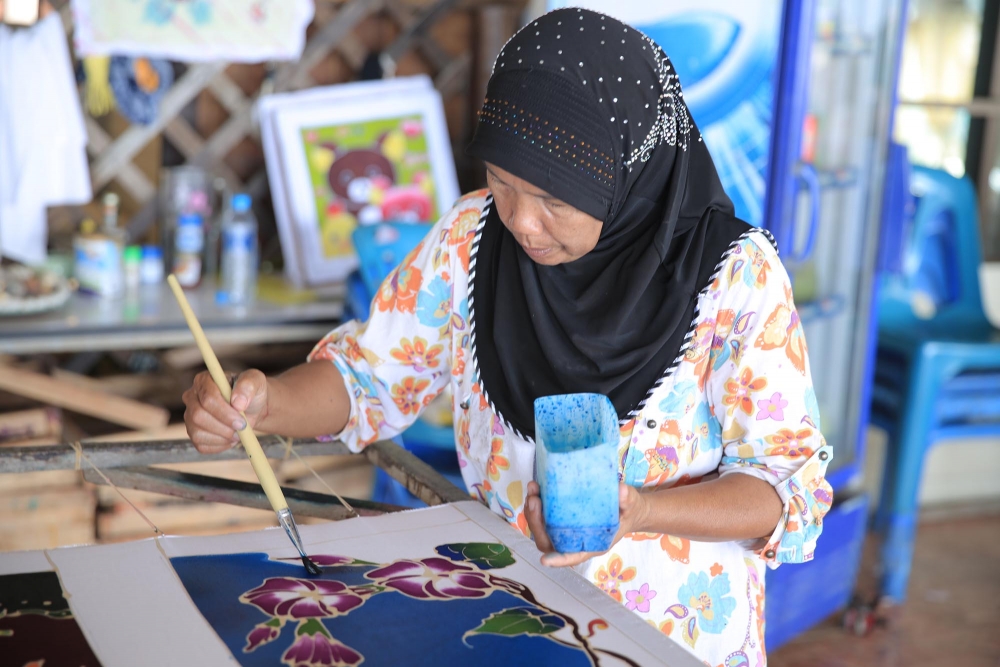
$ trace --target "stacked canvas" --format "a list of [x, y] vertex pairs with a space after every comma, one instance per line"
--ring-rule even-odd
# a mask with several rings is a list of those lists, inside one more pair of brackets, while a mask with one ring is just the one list
[[358, 264], [350, 239], [356, 226], [390, 222], [432, 222], [451, 207], [459, 193], [441, 98], [427, 76], [417, 76], [386, 80], [352, 83], [260, 98], [257, 109], [274, 208], [285, 261], [285, 275], [296, 287], [318, 286], [343, 280]]

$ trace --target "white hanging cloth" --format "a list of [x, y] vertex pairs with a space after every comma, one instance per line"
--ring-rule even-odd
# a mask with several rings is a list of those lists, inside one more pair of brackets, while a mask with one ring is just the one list
[[47, 239], [46, 206], [87, 203], [93, 198], [86, 154], [86, 131], [65, 33], [58, 13], [53, 13], [30, 28], [12, 28], [0, 23], [0, 254], [28, 264], [38, 264], [45, 260]]

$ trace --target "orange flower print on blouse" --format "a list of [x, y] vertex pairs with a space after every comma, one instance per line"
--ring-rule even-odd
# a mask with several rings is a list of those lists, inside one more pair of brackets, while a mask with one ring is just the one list
[[474, 233], [479, 221], [482, 211], [476, 207], [462, 210], [449, 230], [447, 242], [449, 247], [454, 247], [464, 271], [469, 272], [470, 250], [471, 244], [474, 238]]
[[390, 354], [394, 358], [413, 368], [414, 372], [421, 373], [430, 369], [436, 369], [441, 365], [441, 361], [438, 357], [443, 351], [443, 345], [435, 345], [428, 347], [427, 341], [420, 337], [414, 337], [412, 342], [406, 338], [400, 339], [400, 347], [391, 349]]
[[632, 533], [627, 536], [634, 541], [640, 541], [655, 540], [659, 539], [662, 550], [667, 554], [671, 561], [687, 564], [690, 559], [690, 540], [666, 534], [644, 533]]
[[695, 365], [695, 376], [698, 380], [698, 390], [704, 390], [705, 381], [707, 377], [708, 363], [713, 341], [715, 337], [715, 321], [710, 319], [698, 324], [693, 335], [691, 345], [684, 353], [684, 361]]
[[411, 263], [423, 247], [422, 241], [407, 257], [402, 264], [387, 277], [380, 287], [375, 299], [376, 308], [382, 312], [393, 310], [408, 313], [415, 313], [417, 297], [422, 284], [422, 270]]
[[493, 437], [491, 441], [491, 451], [487, 463], [487, 471], [489, 478], [495, 481], [499, 480], [501, 472], [508, 470], [510, 465], [508, 459], [500, 454], [503, 450], [504, 440], [502, 436], [500, 437]]
[[764, 330], [757, 337], [753, 346], [766, 351], [784, 348], [785, 354], [799, 373], [804, 375], [806, 371], [807, 348], [803, 331], [798, 314], [790, 305], [792, 301], [792, 296], [790, 288], [785, 287], [786, 301], [775, 306], [765, 323]]
[[601, 566], [597, 572], [595, 578], [595, 583], [599, 588], [607, 593], [618, 602], [622, 602], [623, 597], [619, 589], [620, 585], [630, 581], [636, 577], [636, 567], [631, 567], [625, 568], [622, 558], [616, 554], [612, 556], [608, 562], [607, 567]]
[[656, 448], [645, 451], [645, 455], [649, 465], [646, 481], [646, 485], [662, 485], [678, 473], [680, 463], [678, 452], [681, 440], [681, 434], [677, 420], [666, 420], [661, 427], [658, 435]]
[[784, 456], [789, 458], [810, 457], [814, 451], [809, 445], [815, 438], [813, 429], [807, 427], [796, 431], [785, 428], [772, 435], [766, 436], [765, 441], [771, 445], [766, 451], [766, 456]]
[[419, 410], [422, 404], [420, 394], [430, 384], [430, 380], [405, 377], [401, 383], [392, 385], [393, 400], [403, 414], [416, 414]]
[[754, 414], [754, 405], [751, 394], [767, 387], [767, 380], [763, 377], [754, 378], [752, 369], [745, 368], [738, 381], [728, 380], [725, 384], [726, 394], [722, 402], [729, 407], [730, 415], [737, 407], [748, 415]]

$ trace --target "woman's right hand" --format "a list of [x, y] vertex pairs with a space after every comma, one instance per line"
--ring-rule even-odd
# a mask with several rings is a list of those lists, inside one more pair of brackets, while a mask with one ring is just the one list
[[[204, 454], [214, 454], [230, 448], [239, 442], [237, 431], [248, 425], [252, 428], [261, 422], [267, 413], [268, 386], [266, 376], [260, 370], [249, 370], [240, 374], [235, 381], [230, 402], [226, 402], [214, 381], [207, 371], [199, 373], [195, 378], [192, 387], [185, 391], [182, 398], [186, 408], [184, 419], [188, 434], [198, 451]], [[245, 422], [240, 413], [241, 409], [247, 418]]]

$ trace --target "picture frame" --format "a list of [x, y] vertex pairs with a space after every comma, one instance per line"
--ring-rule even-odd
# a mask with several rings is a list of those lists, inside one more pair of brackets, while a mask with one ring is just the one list
[[[277, 225], [284, 255], [286, 280], [299, 287], [319, 286], [343, 280], [359, 264], [350, 245], [350, 234], [356, 226], [389, 220], [434, 221], [460, 196], [441, 98], [427, 76], [353, 83], [261, 98], [257, 110]], [[334, 168], [344, 182], [334, 189], [329, 172]], [[352, 169], [371, 172], [354, 174]]]

